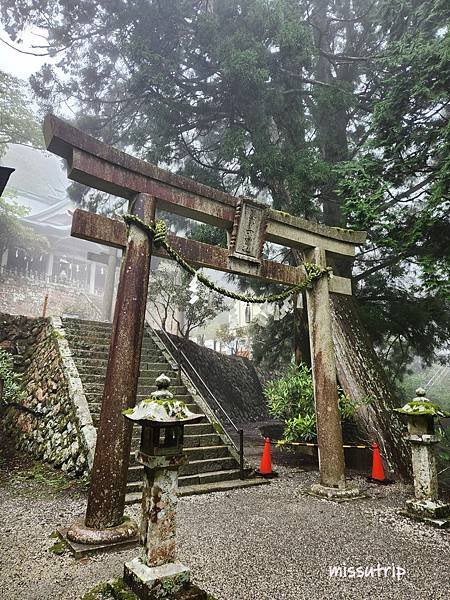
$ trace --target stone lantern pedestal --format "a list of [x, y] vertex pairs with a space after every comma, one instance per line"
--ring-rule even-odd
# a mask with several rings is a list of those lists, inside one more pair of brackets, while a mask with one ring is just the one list
[[183, 402], [177, 401], [167, 389], [171, 380], [162, 374], [156, 381], [159, 389], [133, 409], [124, 412], [125, 417], [137, 422], [142, 426], [140, 450], [137, 456], [138, 462], [144, 466], [144, 480], [140, 532], [141, 554], [124, 565], [124, 581], [141, 600], [159, 600], [167, 598], [194, 600], [206, 600], [206, 593], [190, 585], [190, 569], [176, 560], [176, 516], [179, 467], [187, 462], [187, 458], [183, 451], [184, 424], [198, 422], [204, 417], [189, 411]]
[[408, 434], [406, 438], [411, 445], [412, 466], [413, 470], [415, 498], [406, 502], [406, 510], [401, 513], [407, 516], [418, 519], [439, 527], [450, 527], [450, 504], [440, 501], [438, 493], [438, 482], [435, 453], [435, 445], [441, 440], [435, 429], [436, 418], [440, 416], [447, 416], [447, 413], [431, 402], [425, 396], [425, 391], [420, 387], [416, 392], [417, 397], [396, 411], [407, 416]]

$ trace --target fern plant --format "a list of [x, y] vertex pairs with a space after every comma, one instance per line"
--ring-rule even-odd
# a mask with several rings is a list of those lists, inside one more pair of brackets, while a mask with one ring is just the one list
[[0, 379], [3, 380], [3, 393], [0, 401], [3, 406], [20, 402], [25, 396], [20, 375], [14, 372], [14, 367], [13, 356], [3, 349], [0, 349]]

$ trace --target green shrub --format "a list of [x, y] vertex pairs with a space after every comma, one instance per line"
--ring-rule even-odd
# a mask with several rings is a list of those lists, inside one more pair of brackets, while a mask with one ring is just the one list
[[[301, 441], [309, 441], [316, 438], [316, 421], [314, 403], [313, 383], [311, 369], [304, 364], [296, 365], [292, 362], [284, 376], [279, 379], [269, 382], [265, 387], [264, 391], [267, 401], [269, 414], [274, 417], [283, 420], [285, 424], [283, 439], [288, 442]], [[340, 415], [344, 422], [353, 422], [358, 404], [350, 399], [343, 391], [338, 389]]]
[[22, 388], [21, 377], [13, 371], [13, 357], [3, 349], [0, 349], [0, 377], [4, 382], [3, 391], [3, 395], [0, 402], [3, 406], [13, 402], [17, 403], [24, 398], [24, 392]]
[[307, 366], [302, 364], [298, 366], [292, 363], [282, 378], [268, 382], [265, 387], [264, 392], [268, 402], [268, 409], [270, 416], [287, 421], [301, 414], [307, 414], [314, 406], [314, 401], [311, 371]]
[[305, 441], [315, 440], [316, 436], [316, 421], [315, 414], [307, 414], [304, 416], [297, 416], [285, 421], [285, 427], [283, 435], [283, 439], [288, 442]]

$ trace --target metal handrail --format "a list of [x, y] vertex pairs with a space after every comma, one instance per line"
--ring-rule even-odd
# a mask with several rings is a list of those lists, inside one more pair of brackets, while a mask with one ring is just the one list
[[83, 289], [80, 290], [83, 296], [94, 310], [98, 317], [103, 320], [103, 315], [101, 310]]
[[181, 384], [181, 370], [185, 375], [194, 387], [197, 387], [182, 361], [179, 359], [182, 357], [187, 365], [188, 365], [210, 397], [215, 403], [231, 426], [239, 435], [239, 449], [236, 445], [233, 440], [229, 438], [235, 448], [239, 453], [240, 478], [244, 480], [244, 450], [243, 429], [238, 428], [232, 419], [225, 410], [208, 385], [183, 351], [182, 349], [178, 348], [166, 331], [162, 328], [156, 329], [149, 323], [149, 319], [156, 325], [158, 325], [155, 318], [147, 308], [146, 311], [146, 320], [151, 329], [159, 338], [168, 351], [168, 349], [160, 334], [163, 334], [165, 339], [168, 341], [174, 352], [169, 351], [178, 365], [179, 380]]

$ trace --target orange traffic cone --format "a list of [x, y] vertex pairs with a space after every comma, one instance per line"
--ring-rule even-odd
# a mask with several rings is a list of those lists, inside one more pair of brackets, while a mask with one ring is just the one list
[[371, 480], [378, 483], [385, 483], [385, 477], [384, 470], [379, 449], [377, 442], [373, 442], [373, 454], [372, 469]]
[[270, 438], [266, 437], [265, 440], [260, 466], [259, 475], [266, 477], [270, 477], [274, 475], [272, 470], [271, 451], [271, 445]]

